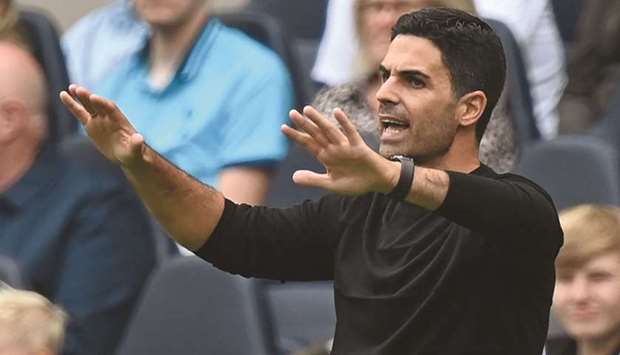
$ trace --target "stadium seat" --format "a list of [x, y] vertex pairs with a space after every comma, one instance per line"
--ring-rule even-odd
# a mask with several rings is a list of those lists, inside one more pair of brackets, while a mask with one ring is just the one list
[[252, 0], [247, 6], [248, 10], [262, 13], [270, 15], [278, 21], [292, 39], [307, 39], [320, 40], [324, 29], [327, 9], [327, 0], [296, 0], [292, 1], [274, 0]]
[[258, 281], [228, 274], [216, 269], [206, 262], [191, 255], [172, 259], [157, 269], [145, 288], [145, 292], [117, 354], [122, 355], [168, 355], [172, 354], [195, 355], [211, 354], [226, 355], [273, 355], [275, 351], [272, 342], [270, 323], [267, 319], [268, 312], [257, 287]]
[[309, 346], [318, 342], [325, 341], [333, 337], [336, 323], [333, 283], [328, 281], [310, 282], [289, 282], [285, 283], [266, 281], [263, 284], [265, 298], [268, 302], [276, 338], [275, 342], [278, 349], [278, 354], [289, 354], [293, 351]]
[[613, 146], [620, 153], [620, 81], [617, 85], [613, 94], [609, 100], [606, 111], [590, 132], [592, 135], [603, 139]]
[[0, 255], [0, 288], [8, 286], [9, 287], [21, 289], [27, 289], [29, 286], [28, 282], [24, 278], [21, 272], [17, 263], [12, 259], [8, 257]]
[[551, 2], [557, 26], [564, 44], [571, 44], [575, 39], [575, 33], [580, 14], [583, 6], [583, 0], [552, 0]]
[[538, 143], [524, 150], [518, 167], [518, 171], [543, 187], [550, 195], [554, 201], [558, 211], [582, 203], [594, 203], [620, 205], [620, 180], [618, 166], [617, 151], [603, 140], [589, 136], [562, 136], [553, 140]]

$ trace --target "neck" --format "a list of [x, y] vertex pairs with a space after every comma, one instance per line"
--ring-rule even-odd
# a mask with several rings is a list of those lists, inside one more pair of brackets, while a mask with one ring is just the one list
[[618, 332], [610, 336], [594, 339], [590, 339], [578, 341], [578, 355], [616, 355], [613, 351], [617, 350], [618, 346], [620, 346], [620, 332]]
[[159, 87], [167, 85], [175, 73], [193, 42], [196, 37], [202, 30], [208, 16], [207, 8], [202, 8], [199, 12], [191, 17], [185, 22], [176, 26], [163, 27], [163, 26], [153, 28], [149, 51], [150, 67], [150, 77], [151, 81], [155, 86]]
[[33, 146], [23, 146], [18, 144], [14, 144], [0, 149], [0, 193], [4, 193], [18, 181], [23, 176], [24, 176], [34, 163], [38, 152], [38, 147]]
[[472, 139], [471, 135], [476, 133], [466, 130], [458, 131], [453, 142], [448, 151], [440, 156], [428, 160], [419, 164], [421, 166], [434, 169], [446, 170], [464, 173], [469, 173], [476, 169], [480, 166], [480, 161], [478, 157], [479, 152], [478, 145], [475, 139]]

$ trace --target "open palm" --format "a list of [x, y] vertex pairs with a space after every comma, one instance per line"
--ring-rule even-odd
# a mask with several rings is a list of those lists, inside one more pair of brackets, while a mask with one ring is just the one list
[[382, 157], [371, 149], [364, 141], [344, 112], [340, 110], [335, 111], [335, 116], [343, 130], [335, 126], [314, 108], [308, 106], [303, 109], [303, 114], [293, 110], [290, 115], [291, 119], [301, 130], [283, 126], [283, 132], [291, 139], [302, 145], [320, 161], [326, 169], [326, 173], [322, 174], [305, 170], [296, 171], [292, 179], [297, 183], [303, 185], [323, 188], [336, 193], [347, 195], [358, 195], [373, 191], [378, 192], [389, 192], [398, 178], [397, 173], [400, 168], [390, 169], [393, 165], [399, 165]]
[[144, 139], [135, 129], [116, 105], [111, 101], [93, 94], [85, 88], [72, 84], [67, 91], [60, 92], [60, 98], [63, 103], [83, 125], [86, 132], [100, 152], [111, 161], [123, 165], [127, 165], [139, 158], [143, 148]]

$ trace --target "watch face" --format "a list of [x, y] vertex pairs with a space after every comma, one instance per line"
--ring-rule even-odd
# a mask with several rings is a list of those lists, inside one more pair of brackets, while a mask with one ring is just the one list
[[401, 161], [405, 159], [408, 159], [413, 161], [413, 158], [402, 155], [394, 155], [389, 158], [389, 159], [393, 161]]

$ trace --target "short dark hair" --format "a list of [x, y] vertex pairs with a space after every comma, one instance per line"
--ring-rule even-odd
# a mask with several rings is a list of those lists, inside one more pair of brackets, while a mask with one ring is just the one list
[[399, 18], [392, 30], [392, 40], [400, 34], [416, 36], [430, 40], [442, 53], [442, 59], [449, 71], [454, 92], [457, 98], [474, 91], [479, 90], [483, 91], [487, 97], [487, 105], [476, 126], [476, 138], [480, 140], [490, 119], [492, 112], [500, 97], [504, 84], [506, 72], [506, 67], [504, 51], [500, 40], [491, 27], [484, 21], [463, 11], [449, 8], [426, 8], [421, 10], [404, 15]]

